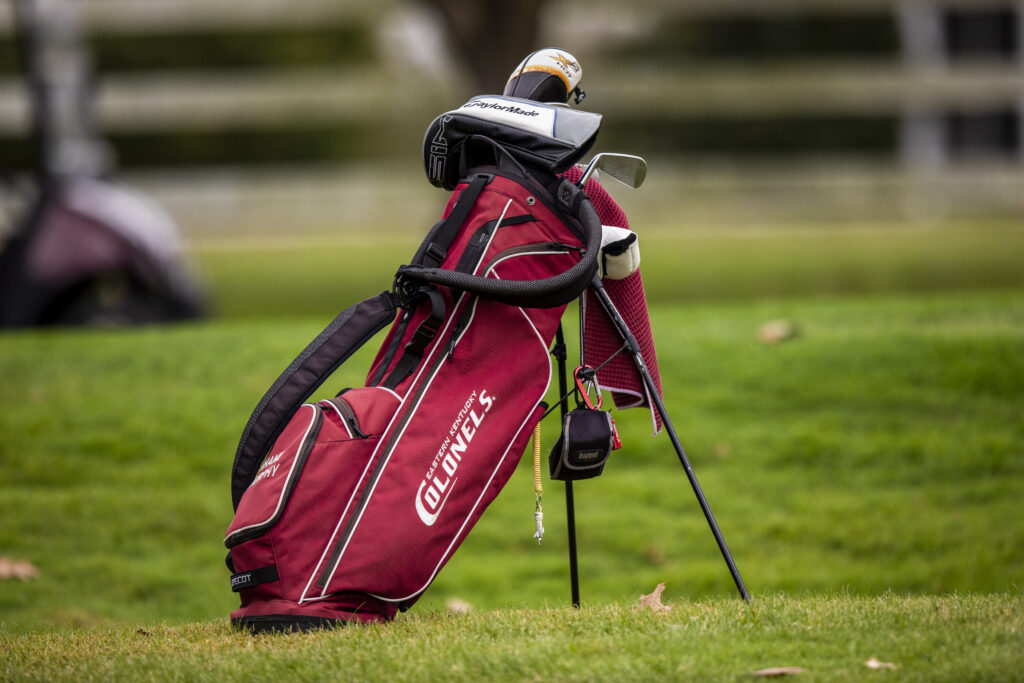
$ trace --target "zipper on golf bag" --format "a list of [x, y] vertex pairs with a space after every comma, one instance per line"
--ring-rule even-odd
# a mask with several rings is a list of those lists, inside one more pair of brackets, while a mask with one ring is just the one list
[[360, 428], [357, 417], [351, 405], [347, 400], [341, 397], [341, 393], [348, 390], [348, 388], [333, 398], [321, 401], [321, 405], [328, 406], [334, 409], [342, 420], [344, 424], [348, 427], [350, 435], [354, 438], [368, 438], [369, 435], [365, 434]]
[[[393, 389], [411, 374], [422, 357], [426, 346], [437, 332], [437, 322], [444, 314], [443, 305], [433, 289], [423, 289], [419, 295], [428, 297], [431, 308], [430, 314], [420, 324], [414, 337], [410, 342], [395, 368], [387, 372], [396, 354], [412, 315], [411, 308], [404, 313], [392, 339], [385, 343], [386, 351], [377, 369], [368, 381], [368, 385], [378, 385]], [[509, 217], [505, 216], [488, 221], [475, 231], [453, 270], [460, 273], [474, 274], [497, 229], [537, 221], [534, 216], [528, 213]], [[451, 213], [450, 219], [464, 221], [467, 211], [456, 214], [456, 210], [464, 200], [475, 200], [480, 194], [468, 187]], [[430, 253], [439, 256], [444, 252], [435, 242], [431, 241]], [[487, 174], [482, 177], [489, 182], [494, 176]], [[436, 226], [433, 233], [440, 231]]]
[[[486, 276], [495, 266], [508, 259], [520, 256], [529, 255], [561, 254], [571, 252], [580, 252], [583, 248], [552, 241], [533, 243], [505, 249], [494, 256], [484, 267], [481, 272]], [[456, 322], [447, 350], [446, 357], [449, 362], [453, 361], [456, 343], [472, 317], [475, 307], [476, 295], [472, 295], [470, 303]]]

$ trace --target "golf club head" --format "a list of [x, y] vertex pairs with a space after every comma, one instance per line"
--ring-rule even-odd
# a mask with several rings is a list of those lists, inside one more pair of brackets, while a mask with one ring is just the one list
[[639, 188], [646, 178], [647, 166], [643, 158], [634, 155], [615, 153], [600, 153], [591, 160], [577, 185], [582, 187], [594, 172], [598, 169], [620, 182], [632, 188]]

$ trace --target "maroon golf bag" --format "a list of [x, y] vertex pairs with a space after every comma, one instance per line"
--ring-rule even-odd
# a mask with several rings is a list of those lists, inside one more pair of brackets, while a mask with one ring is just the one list
[[[576, 299], [594, 278], [601, 241], [601, 222], [587, 195], [572, 182], [560, 176], [592, 145], [600, 123], [599, 115], [508, 98], [484, 97], [437, 118], [428, 131], [423, 149], [426, 169], [433, 184], [454, 190], [442, 220], [433, 227], [409, 265], [399, 267], [393, 289], [346, 309], [300, 354], [260, 401], [242, 435], [232, 471], [232, 495], [236, 512], [225, 539], [233, 589], [240, 594], [241, 607], [231, 615], [234, 624], [257, 630], [319, 626], [338, 622], [386, 620], [418, 599], [510, 477], [542, 412], [551, 374], [549, 349], [566, 304]], [[304, 403], [343, 361], [389, 323], [390, 329], [368, 373], [365, 385], [316, 402]]]

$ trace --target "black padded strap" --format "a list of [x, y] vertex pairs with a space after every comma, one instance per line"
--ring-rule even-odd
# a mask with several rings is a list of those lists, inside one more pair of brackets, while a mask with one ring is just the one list
[[493, 176], [481, 174], [474, 177], [460, 195], [448, 216], [438, 224], [421, 246], [413, 261], [414, 264], [430, 268], [436, 268], [440, 266], [446, 256], [452, 242], [468, 216], [481, 192]]
[[428, 298], [431, 308], [431, 312], [418, 326], [411, 340], [405, 345], [403, 353], [395, 367], [382, 384], [383, 387], [394, 390], [400, 382], [411, 374], [422, 359], [426, 348], [435, 337], [444, 320], [446, 309], [443, 297], [436, 288], [431, 287], [424, 292]]
[[233, 506], [236, 511], [242, 495], [251, 483], [259, 464], [274, 441], [303, 402], [348, 358], [378, 332], [394, 320], [397, 308], [393, 295], [389, 292], [382, 293], [346, 308], [315, 338], [278, 378], [256, 406], [244, 430], [237, 449], [232, 469], [231, 485]]

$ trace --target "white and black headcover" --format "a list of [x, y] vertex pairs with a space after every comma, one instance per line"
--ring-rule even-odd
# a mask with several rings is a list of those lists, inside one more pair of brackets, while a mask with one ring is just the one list
[[452, 191], [468, 169], [499, 151], [525, 168], [556, 174], [563, 172], [583, 157], [593, 144], [600, 128], [601, 115], [569, 108], [565, 103], [571, 93], [582, 99], [579, 87], [582, 71], [578, 62], [567, 51], [550, 48], [532, 53], [514, 70], [502, 95], [483, 95], [472, 98], [461, 107], [438, 116], [427, 129], [423, 143], [424, 166], [431, 184]]
[[582, 76], [582, 68], [578, 60], [567, 51], [557, 48], [545, 48], [531, 53], [513, 70], [503, 92], [506, 96], [548, 103], [566, 103], [571, 95], [575, 95], [575, 103], [579, 104], [586, 95], [580, 87]]

